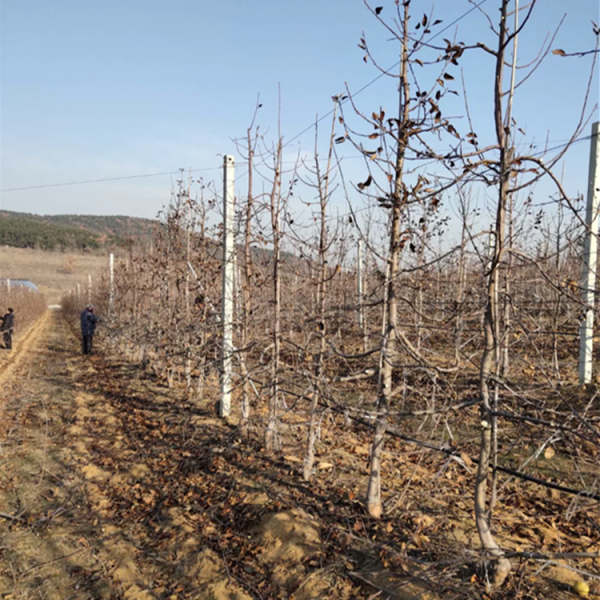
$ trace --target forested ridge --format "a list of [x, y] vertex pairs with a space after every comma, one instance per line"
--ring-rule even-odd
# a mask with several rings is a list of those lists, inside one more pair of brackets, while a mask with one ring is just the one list
[[61, 249], [96, 249], [106, 246], [125, 245], [128, 239], [142, 239], [149, 236], [155, 224], [153, 220], [122, 216], [68, 215], [40, 215], [7, 211], [0, 211], [0, 245], [25, 248], [36, 248], [48, 250]]
[[100, 247], [100, 235], [75, 227], [53, 224], [18, 218], [9, 219], [2, 217], [0, 221], [0, 245], [22, 248], [35, 248], [47, 250], [62, 249], [96, 249]]

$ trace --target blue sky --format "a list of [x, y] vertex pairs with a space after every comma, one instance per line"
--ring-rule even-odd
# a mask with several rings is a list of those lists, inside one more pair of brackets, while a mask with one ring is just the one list
[[[276, 129], [278, 85], [281, 89], [282, 133], [288, 141], [332, 107], [331, 96], [342, 91], [346, 82], [355, 91], [378, 75], [371, 65], [365, 64], [357, 44], [363, 30], [386, 67], [397, 61], [394, 47], [360, 0], [266, 0], [221, 2], [198, 0], [107, 0], [100, 2], [65, 0], [0, 0], [1, 54], [1, 189], [5, 189], [175, 171], [179, 168], [206, 169], [195, 174], [220, 180], [221, 154], [236, 153], [232, 138], [244, 135], [259, 93], [263, 104], [259, 120], [262, 129]], [[173, 175], [1, 193], [1, 209], [40, 213], [120, 214], [153, 217], [169, 198]], [[565, 141], [577, 121], [590, 67], [590, 58], [562, 58], [550, 55], [530, 81], [517, 91], [514, 114], [529, 139]], [[566, 12], [566, 19], [553, 46], [569, 52], [589, 49], [594, 43], [590, 21], [600, 22], [598, 0], [540, 0], [531, 23], [519, 40], [520, 63], [532, 61], [548, 32], [553, 30]], [[492, 58], [475, 51], [462, 61], [469, 94], [469, 105], [481, 140], [492, 142]], [[565, 181], [571, 194], [586, 190], [589, 141], [574, 145], [565, 164]], [[490, 39], [487, 20], [475, 10], [442, 36], [470, 42]], [[394, 105], [394, 85], [384, 79], [368, 87], [357, 99], [365, 110]], [[438, 0], [434, 13], [445, 25], [472, 8], [467, 0]], [[289, 146], [289, 151], [311, 152], [314, 134], [306, 133]], [[412, 0], [416, 15], [429, 12], [433, 3], [427, 0]], [[487, 0], [482, 7], [496, 19], [499, 0]], [[349, 179], [362, 180], [365, 171], [357, 160]], [[598, 101], [598, 72], [592, 84], [591, 105]], [[393, 8], [392, 0], [377, 0], [387, 11]], [[458, 103], [452, 109], [457, 115], [463, 110]]]

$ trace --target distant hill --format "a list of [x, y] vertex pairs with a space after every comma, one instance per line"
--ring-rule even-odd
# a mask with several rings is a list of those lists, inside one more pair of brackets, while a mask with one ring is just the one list
[[125, 216], [72, 215], [42, 215], [0, 210], [0, 217], [26, 219], [55, 224], [72, 226], [91, 231], [101, 235], [122, 238], [141, 236], [148, 237], [157, 223], [156, 220]]
[[67, 249], [90, 250], [100, 248], [100, 235], [80, 228], [42, 222], [29, 219], [13, 218], [0, 218], [0, 245], [21, 248], [34, 248], [48, 250]]
[[123, 216], [69, 215], [40, 215], [7, 211], [0, 211], [0, 245], [49, 249], [92, 249], [114, 245], [124, 245], [128, 239], [149, 239], [156, 224], [154, 220]]

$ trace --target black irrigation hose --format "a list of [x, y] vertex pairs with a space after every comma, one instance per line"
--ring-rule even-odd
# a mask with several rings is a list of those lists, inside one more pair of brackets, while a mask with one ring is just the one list
[[[506, 467], [496, 466], [496, 470], [523, 480], [532, 482], [547, 488], [553, 489], [577, 496], [590, 498], [595, 500], [600, 501], [600, 492], [592, 492], [584, 490], [578, 490], [550, 482]], [[455, 450], [444, 448], [425, 442], [411, 438], [393, 429], [386, 427], [386, 432], [393, 436], [404, 441], [438, 452], [451, 456], [461, 457], [459, 453]], [[320, 401], [318, 405], [324, 408], [329, 409], [350, 419], [360, 424], [369, 429], [372, 429], [372, 423], [360, 417], [350, 415], [342, 408], [337, 406], [333, 406]], [[288, 390], [281, 390], [285, 393], [295, 396], [300, 399], [308, 399], [304, 395], [295, 393]], [[479, 460], [474, 458], [469, 457], [473, 463], [479, 464]]]
[[[505, 467], [496, 466], [496, 470], [523, 480], [532, 482], [542, 486], [564, 492], [570, 494], [589, 498], [600, 501], [600, 493], [574, 489], [531, 476], [516, 470]], [[420, 441], [409, 437], [388, 427], [385, 431], [394, 437], [410, 443], [451, 456], [461, 456], [454, 450], [444, 448], [425, 442]], [[345, 415], [350, 419], [366, 427], [371, 428], [372, 424], [359, 417], [354, 417], [350, 415]], [[343, 409], [326, 405], [321, 402], [321, 406], [329, 408], [339, 413], [344, 413]], [[474, 463], [479, 465], [479, 460], [474, 458], [469, 459]]]

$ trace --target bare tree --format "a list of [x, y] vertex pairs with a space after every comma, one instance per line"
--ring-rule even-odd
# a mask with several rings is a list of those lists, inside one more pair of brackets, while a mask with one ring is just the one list
[[[244, 352], [250, 341], [250, 320], [253, 305], [251, 292], [252, 286], [252, 253], [251, 249], [252, 237], [252, 221], [254, 208], [254, 159], [258, 142], [259, 126], [254, 126], [259, 108], [262, 106], [258, 100], [254, 114], [246, 133], [245, 148], [248, 171], [248, 184], [244, 220], [244, 262], [244, 274], [242, 287], [243, 307], [241, 318], [241, 327], [240, 352]], [[251, 408], [250, 401], [252, 383], [245, 358], [240, 354], [240, 362], [243, 380], [242, 387], [240, 430], [243, 437], [248, 435]]]
[[[396, 3], [396, 15], [387, 20], [383, 16], [381, 7], [373, 8], [365, 2], [368, 9], [399, 44], [398, 72], [394, 73], [379, 66], [369, 49], [366, 39], [362, 37], [359, 45], [365, 52], [365, 60], [371, 60], [382, 73], [398, 82], [398, 107], [395, 115], [389, 117], [383, 108], [373, 111], [371, 117], [364, 115], [358, 108], [350, 91], [348, 97], [356, 113], [374, 129], [373, 133], [361, 134], [351, 128], [343, 115], [341, 120], [346, 129], [346, 136], [367, 160], [369, 174], [366, 180], [357, 185], [358, 189], [376, 200], [382, 208], [390, 211], [380, 354], [380, 371], [377, 398], [377, 417], [371, 452], [369, 482], [366, 502], [370, 516], [379, 517], [382, 513], [381, 480], [381, 460], [393, 386], [394, 363], [398, 357], [399, 345], [405, 346], [409, 342], [398, 325], [398, 299], [397, 290], [402, 250], [414, 234], [408, 217], [410, 206], [430, 203], [438, 205], [440, 190], [428, 187], [432, 182], [424, 175], [419, 173], [416, 183], [411, 185], [406, 181], [406, 159], [439, 158], [426, 141], [427, 134], [443, 131], [457, 136], [455, 128], [442, 114], [439, 102], [448, 92], [445, 83], [455, 78], [446, 71], [450, 65], [457, 62], [462, 53], [462, 46], [450, 43], [443, 53], [428, 60], [419, 58], [419, 53], [428, 48], [425, 38], [438, 23], [425, 14], [413, 29], [410, 23], [410, 1]], [[437, 75], [426, 89], [420, 84], [415, 71], [426, 64], [437, 66]], [[363, 143], [365, 139], [376, 140], [379, 145], [375, 150], [366, 149]], [[418, 356], [418, 350], [409, 343], [411, 355]]]
[[318, 126], [315, 127], [315, 156], [314, 175], [316, 180], [314, 184], [318, 193], [320, 226], [318, 245], [317, 325], [320, 338], [319, 347], [314, 360], [314, 381], [310, 408], [306, 455], [303, 470], [303, 476], [306, 481], [310, 479], [314, 466], [318, 416], [317, 412], [321, 397], [323, 363], [327, 346], [326, 338], [327, 332], [325, 315], [326, 311], [326, 304], [327, 284], [329, 279], [327, 255], [332, 240], [328, 240], [327, 215], [327, 208], [330, 196], [330, 188], [334, 133], [337, 112], [334, 108], [327, 162], [325, 172], [322, 173], [317, 147], [318, 137]]
[[[495, 223], [493, 227], [493, 244], [489, 271], [487, 275], [486, 302], [484, 317], [484, 346], [480, 366], [480, 395], [481, 437], [478, 469], [475, 492], [475, 517], [481, 543], [491, 562], [491, 587], [500, 587], [511, 570], [510, 562], [494, 538], [491, 526], [491, 515], [496, 495], [497, 435], [497, 418], [495, 414], [498, 410], [499, 384], [498, 378], [503, 364], [507, 364], [507, 359], [502, 359], [502, 345], [507, 344], [506, 329], [508, 324], [506, 311], [503, 322], [499, 297], [501, 271], [506, 254], [512, 252], [507, 243], [507, 214], [512, 205], [513, 195], [520, 190], [528, 188], [545, 174], [558, 183], [551, 170], [566, 150], [562, 150], [547, 163], [533, 156], [516, 156], [512, 124], [513, 98], [516, 88], [529, 78], [549, 52], [554, 37], [540, 53], [540, 57], [519, 83], [515, 85], [516, 53], [516, 38], [529, 21], [537, 4], [534, 0], [521, 9], [526, 13], [523, 21], [518, 25], [519, 3], [514, 4], [515, 25], [511, 32], [508, 22], [511, 0], [500, 0], [500, 18], [497, 30], [492, 27], [497, 37], [497, 49], [492, 49], [481, 43], [476, 44], [494, 58], [495, 67], [493, 120], [495, 125], [496, 145], [494, 149], [499, 155], [498, 159], [479, 162], [472, 171], [485, 164], [488, 180], [497, 185], [498, 194], [495, 209]], [[506, 54], [512, 41], [514, 45], [511, 69], [512, 74], [507, 90], [505, 86]], [[487, 499], [490, 462], [493, 466], [492, 491], [488, 506]], [[572, 138], [578, 135], [584, 120], [586, 100], [584, 110]], [[510, 185], [520, 174], [527, 175], [516, 184]], [[535, 163], [539, 168], [528, 169], [525, 165], [529, 162]], [[567, 196], [559, 186], [562, 196]]]

